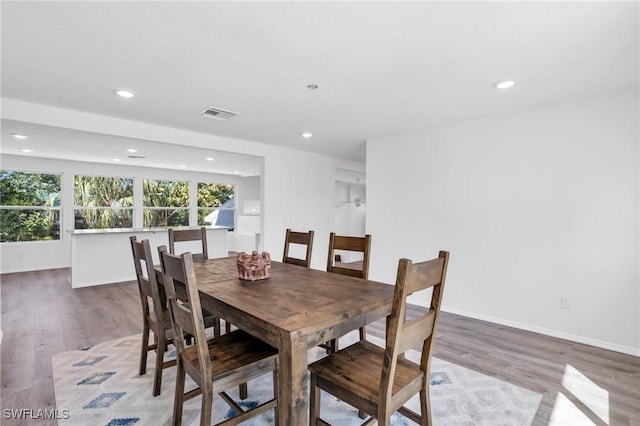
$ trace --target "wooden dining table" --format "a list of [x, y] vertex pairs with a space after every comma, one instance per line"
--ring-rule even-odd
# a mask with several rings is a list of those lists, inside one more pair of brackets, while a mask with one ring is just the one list
[[258, 281], [245, 281], [238, 278], [235, 257], [208, 260], [195, 263], [195, 270], [203, 308], [223, 318], [235, 326], [270, 344], [279, 350], [279, 370], [278, 415], [280, 425], [307, 425], [308, 403], [307, 353], [310, 348], [389, 315], [391, 310], [394, 286], [382, 283], [272, 261], [270, 278]]

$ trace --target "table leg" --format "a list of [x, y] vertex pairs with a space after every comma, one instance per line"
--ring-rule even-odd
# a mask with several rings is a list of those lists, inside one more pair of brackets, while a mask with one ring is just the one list
[[278, 404], [279, 426], [306, 426], [308, 413], [307, 345], [305, 339], [294, 334], [287, 336], [283, 336], [279, 357], [279, 385]]

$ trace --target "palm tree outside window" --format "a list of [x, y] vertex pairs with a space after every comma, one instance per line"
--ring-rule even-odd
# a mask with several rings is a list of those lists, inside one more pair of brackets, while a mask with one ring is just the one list
[[74, 229], [98, 229], [133, 228], [133, 179], [129, 178], [94, 176], [75, 176], [74, 181]]

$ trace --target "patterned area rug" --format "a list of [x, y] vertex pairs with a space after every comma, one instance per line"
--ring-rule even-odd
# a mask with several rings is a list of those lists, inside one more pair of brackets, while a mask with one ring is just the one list
[[[175, 375], [175, 367], [164, 370], [161, 395], [154, 398], [152, 393], [154, 354], [149, 352], [147, 375], [137, 375], [141, 335], [135, 335], [99, 344], [85, 351], [79, 350], [52, 355], [52, 364], [57, 410], [69, 410], [68, 419], [59, 420], [60, 425], [122, 426], [131, 425], [170, 425], [172, 416]], [[432, 359], [431, 391], [434, 425], [506, 425], [519, 426], [530, 425], [541, 399], [540, 394], [438, 359]], [[322, 393], [322, 418], [337, 426], [361, 425], [356, 410], [328, 394]], [[249, 382], [249, 398], [239, 404], [245, 407], [254, 406], [272, 396], [271, 374]], [[201, 397], [197, 397], [184, 404], [183, 425], [198, 425]], [[233, 415], [222, 398], [215, 396], [213, 410], [215, 422]], [[243, 424], [255, 426], [273, 424], [273, 409]], [[396, 412], [392, 425], [410, 425], [414, 423]], [[309, 354], [310, 360], [323, 356], [322, 349], [312, 349]], [[418, 352], [411, 351], [406, 354], [409, 359], [418, 360]], [[419, 413], [419, 402], [415, 400], [408, 404]], [[351, 336], [339, 339], [341, 346], [346, 345]], [[368, 338], [378, 345], [382, 343], [379, 339]], [[237, 389], [228, 393], [237, 398]]]

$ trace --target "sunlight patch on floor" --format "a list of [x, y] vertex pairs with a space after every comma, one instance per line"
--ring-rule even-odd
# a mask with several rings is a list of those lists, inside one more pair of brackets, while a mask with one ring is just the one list
[[567, 364], [565, 370], [562, 381], [562, 385], [585, 405], [605, 423], [609, 425], [609, 392], [605, 389], [599, 386], [571, 365]]
[[[554, 405], [549, 424], [558, 426], [581, 425], [597, 425], [591, 419], [597, 416], [604, 424], [609, 425], [609, 392], [595, 383], [574, 367], [569, 364], [566, 364], [561, 384], [566, 389], [566, 393], [558, 392]], [[574, 403], [571, 399], [579, 401], [579, 406]]]
[[589, 426], [596, 425], [583, 412], [566, 397], [563, 393], [559, 392], [556, 397], [552, 413], [548, 425], [551, 426]]

